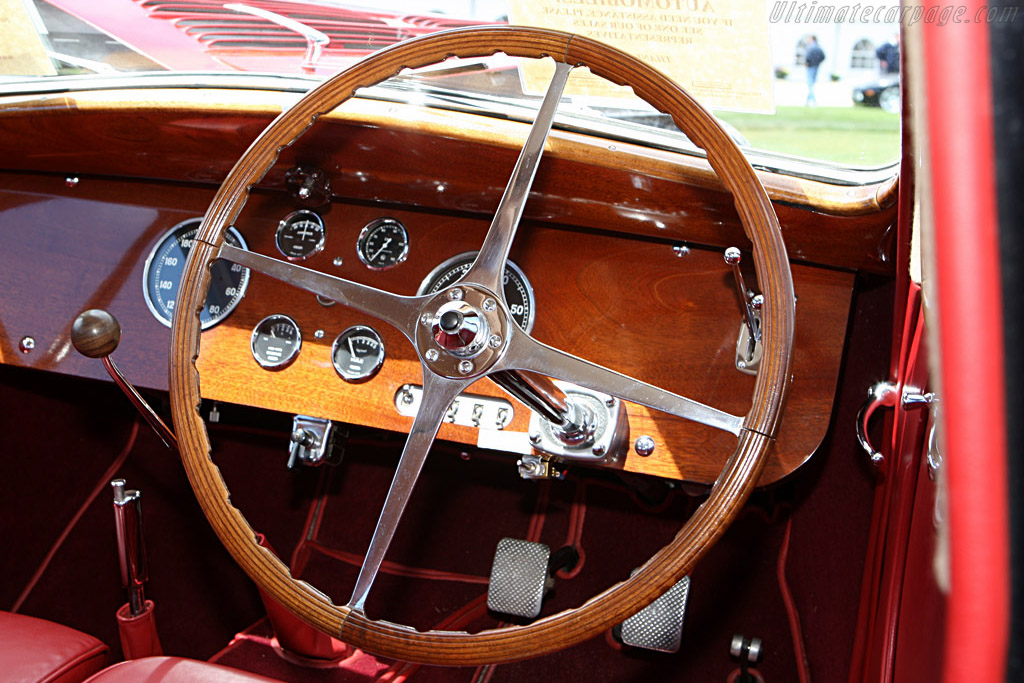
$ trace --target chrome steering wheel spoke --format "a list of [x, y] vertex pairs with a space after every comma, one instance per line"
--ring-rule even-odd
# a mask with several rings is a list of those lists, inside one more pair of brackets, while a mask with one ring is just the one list
[[488, 231], [482, 246], [473, 264], [462, 279], [463, 283], [475, 283], [495, 293], [504, 300], [502, 281], [510, 249], [519, 225], [553, 121], [556, 109], [573, 66], [562, 62], [556, 62], [555, 71]]
[[530, 371], [568, 382], [719, 429], [738, 436], [743, 426], [744, 416], [736, 416], [666, 390], [659, 388], [546, 345], [516, 329], [510, 335], [507, 351], [494, 370], [523, 370]]
[[423, 393], [420, 405], [407, 439], [363, 564], [361, 568], [348, 606], [363, 613], [366, 599], [376, 577], [433, 442], [450, 405], [473, 380], [447, 379], [439, 376], [423, 365]]
[[412, 341], [415, 330], [415, 326], [422, 304], [428, 297], [419, 296], [411, 297], [398, 295], [317, 271], [295, 264], [235, 247], [225, 242], [221, 248], [219, 257], [270, 276], [297, 287], [380, 319], [395, 327]]

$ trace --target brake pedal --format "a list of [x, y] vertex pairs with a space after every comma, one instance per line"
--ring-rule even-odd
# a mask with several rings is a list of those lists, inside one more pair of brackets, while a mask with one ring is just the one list
[[621, 625], [621, 639], [624, 644], [633, 647], [671, 653], [677, 652], [680, 647], [685, 613], [690, 586], [690, 576], [685, 576], [665, 593], [645, 608], [626, 620]]
[[549, 587], [548, 563], [551, 555], [549, 545], [510, 538], [502, 538], [497, 545], [489, 583], [487, 604], [489, 610], [519, 617], [534, 618], [539, 615], [544, 595]]
[[500, 540], [496, 550], [489, 583], [487, 605], [490, 610], [509, 615], [533, 619], [539, 615], [545, 594], [554, 586], [553, 574], [562, 569], [570, 569], [578, 563], [579, 555], [575, 548], [567, 546], [552, 553], [548, 545], [506, 537]]

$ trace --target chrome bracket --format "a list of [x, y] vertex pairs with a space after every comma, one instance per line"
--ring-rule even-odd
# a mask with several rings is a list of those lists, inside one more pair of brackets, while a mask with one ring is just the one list
[[287, 466], [290, 471], [299, 465], [314, 466], [319, 466], [325, 463], [337, 464], [331, 460], [334, 443], [334, 431], [332, 421], [326, 419], [300, 415], [295, 415], [293, 419], [292, 431], [289, 444], [289, 458]]
[[[444, 417], [444, 422], [485, 430], [503, 430], [514, 418], [514, 407], [510, 401], [500, 398], [469, 394], [462, 394], [449, 405]], [[397, 412], [402, 415], [412, 417], [417, 414], [422, 398], [422, 386], [404, 383], [395, 393], [394, 402]]]
[[746, 374], [756, 375], [758, 371], [763, 349], [760, 338], [761, 314], [761, 295], [757, 295], [752, 298], [751, 305], [752, 312], [751, 317], [751, 322], [753, 326], [754, 334], [751, 333], [751, 327], [747, 325], [745, 320], [740, 326], [736, 344], [735, 361], [736, 369]]
[[558, 460], [571, 460], [607, 464], [616, 463], [627, 448], [629, 427], [624, 404], [618, 398], [568, 383], [555, 381], [556, 385], [565, 393], [566, 401], [577, 414], [587, 413], [588, 417], [586, 435], [581, 439], [578, 430], [566, 435], [561, 427], [543, 418], [535, 412], [531, 412], [529, 431], [529, 440], [535, 451]]

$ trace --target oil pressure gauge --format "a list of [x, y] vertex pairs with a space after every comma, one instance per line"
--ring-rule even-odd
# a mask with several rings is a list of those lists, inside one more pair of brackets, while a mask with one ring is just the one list
[[326, 233], [323, 220], [317, 213], [307, 210], [299, 210], [289, 214], [280, 221], [275, 238], [276, 245], [280, 252], [290, 260], [305, 260], [318, 253], [324, 248]]
[[370, 223], [362, 229], [357, 241], [357, 253], [361, 261], [372, 270], [382, 270], [394, 267], [406, 259], [409, 249], [409, 239], [407, 229], [398, 221], [391, 218], [381, 218]]
[[285, 315], [275, 314], [265, 318], [256, 325], [251, 336], [251, 349], [253, 357], [260, 366], [269, 370], [277, 370], [285, 368], [293, 362], [300, 351], [302, 340], [299, 328], [293, 319]]
[[375, 330], [367, 326], [357, 325], [344, 330], [334, 342], [332, 349], [332, 363], [338, 374], [346, 381], [352, 383], [361, 383], [372, 379], [383, 365], [385, 358], [385, 348], [382, 340]]

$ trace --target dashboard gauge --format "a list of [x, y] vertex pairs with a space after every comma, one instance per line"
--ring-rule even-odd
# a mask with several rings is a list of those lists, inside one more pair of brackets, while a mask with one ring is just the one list
[[342, 332], [333, 343], [332, 352], [332, 363], [338, 374], [346, 381], [352, 383], [361, 383], [372, 379], [379, 371], [385, 361], [385, 348], [382, 340], [375, 330], [367, 326], [358, 325], [349, 328]]
[[[161, 323], [170, 327], [177, 296], [186, 261], [201, 223], [203, 219], [193, 218], [180, 223], [163, 235], [148, 257], [144, 268], [143, 283], [145, 301], [153, 314]], [[231, 313], [243, 297], [249, 282], [249, 270], [243, 266], [223, 260], [216, 260], [211, 267], [211, 282], [205, 305], [200, 315], [201, 329], [205, 330], [219, 323]], [[227, 229], [225, 240], [230, 245], [244, 249], [248, 246], [234, 227]]]
[[[513, 261], [507, 260], [503, 281], [503, 293], [510, 312], [516, 323], [525, 331], [529, 333], [533, 328], [535, 313], [533, 289], [522, 270]], [[453, 257], [445, 261], [432, 271], [421, 284], [417, 293], [420, 295], [438, 292], [455, 284], [467, 273], [478, 252], [468, 252]]]
[[397, 220], [390, 218], [381, 218], [370, 223], [362, 229], [357, 241], [357, 253], [361, 261], [372, 270], [383, 270], [393, 267], [406, 260], [409, 249], [409, 238], [406, 228]]
[[301, 333], [297, 324], [293, 319], [285, 315], [275, 314], [265, 318], [257, 324], [253, 330], [251, 338], [251, 348], [252, 354], [257, 363], [265, 369], [272, 370], [283, 369], [292, 363], [300, 351], [302, 342]]
[[280, 252], [290, 260], [303, 260], [307, 259], [323, 250], [325, 242], [326, 234], [324, 221], [317, 213], [307, 210], [299, 210], [289, 214], [280, 221], [275, 238], [276, 245]]

